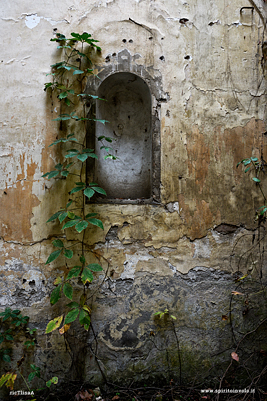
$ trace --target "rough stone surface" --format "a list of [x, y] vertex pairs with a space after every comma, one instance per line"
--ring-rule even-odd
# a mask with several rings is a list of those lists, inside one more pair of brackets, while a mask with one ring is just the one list
[[[232, 298], [233, 323], [239, 334], [251, 329], [266, 315], [266, 308], [261, 298], [257, 278], [261, 273], [261, 282], [266, 282], [266, 263], [260, 272], [257, 267], [260, 262], [255, 250], [248, 265], [242, 254], [251, 248], [256, 226], [253, 217], [262, 200], [250, 173], [245, 174], [236, 164], [245, 157], [266, 157], [266, 74], [262, 46], [267, 13], [267, 5], [260, 0], [210, 0], [185, 2], [181, 0], [93, 0], [15, 1], [0, 3], [0, 28], [3, 41], [0, 63], [1, 72], [2, 106], [0, 113], [0, 222], [1, 308], [10, 307], [20, 309], [31, 318], [31, 324], [38, 328], [36, 351], [31, 352], [29, 362], [40, 366], [46, 379], [56, 374], [62, 380], [79, 378], [96, 383], [104, 382], [103, 374], [110, 381], [139, 381], [178, 377], [177, 335], [180, 343], [183, 380], [205, 375], [209, 369], [219, 376], [234, 349], [229, 319], [221, 317], [228, 314]], [[103, 53], [93, 61], [101, 82], [88, 80], [84, 88], [86, 92], [101, 90], [101, 84], [115, 73], [134, 74], [150, 91], [149, 110], [144, 107], [148, 120], [142, 113], [141, 102], [135, 110], [136, 94], [130, 100], [130, 110], [140, 115], [138, 123], [151, 125], [147, 139], [153, 144], [151, 157], [138, 148], [138, 160], [147, 158], [146, 170], [151, 169], [140, 186], [149, 192], [135, 192], [136, 197], [151, 198], [149, 202], [122, 202], [86, 204], [87, 213], [97, 212], [104, 223], [104, 231], [92, 226], [86, 234], [86, 242], [92, 253], [92, 262], [100, 262], [105, 270], [92, 285], [92, 330], [87, 333], [74, 324], [65, 340], [57, 331], [47, 336], [43, 333], [49, 320], [62, 313], [63, 301], [51, 307], [49, 300], [54, 280], [60, 272], [66, 271], [66, 262], [62, 256], [49, 266], [44, 265], [52, 249], [51, 240], [56, 235], [64, 237], [57, 223], [45, 224], [49, 217], [66, 203], [69, 188], [64, 180], [49, 181], [41, 176], [51, 170], [61, 157], [55, 150], [50, 151], [46, 148], [58, 136], [58, 125], [54, 120], [61, 112], [59, 100], [53, 103], [49, 95], [43, 91], [43, 84], [49, 80], [50, 65], [60, 60], [61, 56], [54, 43], [49, 41], [57, 32], [65, 33], [89, 31], [100, 43]], [[249, 309], [242, 296], [231, 296], [238, 286], [234, 280], [238, 271], [251, 274]], [[175, 331], [168, 318], [157, 320], [153, 314], [166, 308], [176, 317]], [[75, 239], [75, 231], [67, 233], [67, 242]], [[78, 299], [83, 287], [78, 286], [74, 295]], [[266, 337], [261, 336], [258, 344], [266, 345]], [[128, 110], [122, 110], [123, 119], [128, 118]], [[111, 123], [119, 125], [118, 115]], [[104, 172], [100, 182], [104, 185]]]

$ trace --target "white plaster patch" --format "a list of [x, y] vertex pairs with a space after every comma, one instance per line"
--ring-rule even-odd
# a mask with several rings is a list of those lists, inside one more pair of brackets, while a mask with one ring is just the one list
[[179, 215], [179, 202], [174, 202], [172, 203], [173, 202], [169, 203], [166, 206], [167, 210], [171, 213], [175, 212], [176, 211]]
[[40, 22], [41, 18], [40, 16], [39, 18], [37, 14], [33, 14], [31, 15], [27, 15], [25, 18], [25, 23], [28, 28], [31, 29], [35, 28]]
[[153, 258], [151, 255], [147, 254], [136, 253], [135, 255], [127, 254], [125, 255], [126, 259], [124, 263], [124, 270], [121, 275], [120, 278], [123, 279], [134, 279], [135, 272], [136, 268], [138, 262], [142, 260], [142, 261], [146, 261]]

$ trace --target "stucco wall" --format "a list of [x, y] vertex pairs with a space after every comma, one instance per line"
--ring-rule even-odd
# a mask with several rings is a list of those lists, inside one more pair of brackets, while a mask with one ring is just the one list
[[[93, 227], [86, 240], [109, 273], [92, 300], [93, 310], [92, 317], [102, 369], [110, 380], [129, 377], [139, 380], [150, 376], [165, 375], [168, 368], [177, 375], [177, 359], [166, 363], [166, 347], [174, 356], [175, 339], [168, 327], [164, 330], [154, 321], [153, 313], [168, 307], [176, 317], [184, 364], [183, 376], [194, 375], [196, 371], [205, 371], [213, 365], [212, 354], [228, 359], [229, 353], [219, 353], [232, 347], [229, 322], [221, 319], [229, 305], [229, 294], [235, 288], [232, 275], [236, 269], [235, 263], [229, 263], [232, 249], [238, 238], [254, 228], [253, 212], [259, 204], [259, 194], [252, 180], [235, 166], [243, 157], [266, 155], [265, 119], [266, 115], [266, 83], [262, 66], [262, 44], [265, 39], [263, 21], [267, 8], [263, 2], [219, 0], [190, 1], [164, 0], [74, 0], [1, 2], [0, 30], [3, 41], [0, 58], [2, 98], [0, 114], [1, 140], [0, 158], [1, 284], [0, 302], [2, 307], [21, 308], [38, 328], [38, 349], [33, 357], [49, 375], [57, 371], [61, 378], [70, 373], [74, 379], [83, 374], [86, 379], [95, 382], [103, 380], [98, 365], [93, 357], [94, 337], [83, 332], [77, 326], [69, 335], [68, 342], [70, 349], [79, 355], [75, 366], [65, 348], [64, 340], [59, 334], [43, 335], [47, 322], [58, 313], [60, 306], [50, 307], [49, 296], [56, 273], [64, 267], [64, 260], [59, 258], [53, 265], [43, 265], [51, 251], [51, 238], [61, 230], [56, 224], [46, 225], [47, 220], [65, 202], [64, 183], [57, 183], [57, 192], [52, 189], [52, 182], [40, 177], [47, 171], [51, 170], [57, 160], [57, 154], [48, 152], [47, 147], [57, 136], [57, 123], [51, 120], [59, 115], [59, 103], [51, 104], [51, 98], [43, 90], [51, 65], [58, 60], [58, 53], [50, 39], [56, 33], [89, 32], [100, 41], [102, 52], [95, 66], [99, 71], [120, 71], [118, 56], [125, 48], [132, 57], [129, 72], [145, 71], [152, 80], [150, 90], [156, 84], [159, 95], [152, 103], [153, 112], [160, 122], [160, 163], [153, 168], [160, 169], [160, 202], [153, 204], [87, 204], [88, 211], [98, 212], [104, 224], [104, 232]], [[242, 320], [242, 312], [237, 308], [236, 325], [244, 329], [250, 325]], [[246, 238], [236, 255], [250, 245]], [[226, 224], [226, 232], [220, 228]]]

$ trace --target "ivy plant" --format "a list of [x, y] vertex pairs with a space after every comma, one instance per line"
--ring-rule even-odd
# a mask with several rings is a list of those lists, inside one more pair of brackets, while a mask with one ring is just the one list
[[[89, 263], [85, 240], [86, 230], [93, 226], [104, 229], [102, 221], [98, 218], [97, 213], [86, 213], [86, 199], [90, 201], [95, 195], [106, 196], [106, 191], [94, 182], [88, 183], [86, 179], [86, 163], [88, 159], [99, 159], [94, 150], [86, 146], [86, 126], [89, 121], [97, 121], [103, 124], [109, 123], [107, 121], [98, 119], [93, 116], [88, 117], [87, 108], [99, 98], [95, 95], [84, 93], [84, 88], [89, 75], [93, 74], [91, 56], [96, 57], [101, 50], [96, 41], [87, 31], [81, 34], [72, 32], [69, 38], [59, 32], [51, 41], [56, 42], [57, 48], [62, 56], [62, 60], [51, 65], [51, 81], [45, 84], [45, 90], [56, 96], [61, 110], [60, 115], [54, 120], [62, 134], [48, 146], [59, 148], [61, 162], [55, 165], [53, 169], [42, 176], [49, 180], [68, 180], [71, 186], [68, 190], [69, 198], [65, 206], [61, 208], [49, 218], [47, 222], [57, 222], [61, 225], [62, 235], [51, 241], [55, 249], [48, 257], [46, 264], [52, 263], [62, 254], [65, 258], [67, 271], [57, 278], [54, 282], [55, 287], [51, 294], [50, 302], [54, 306], [62, 296], [68, 301], [65, 312], [51, 320], [46, 327], [46, 334], [56, 329], [62, 334], [68, 330], [72, 324], [77, 318], [86, 331], [90, 328], [91, 310], [87, 303], [89, 286], [97, 273], [103, 270], [102, 266], [98, 263]], [[102, 135], [96, 139], [102, 143], [102, 147], [106, 152], [105, 158], [116, 159], [111, 153], [112, 149], [105, 144], [112, 142], [111, 138]], [[74, 285], [81, 281], [85, 289], [79, 299], [74, 300]], [[76, 232], [75, 240], [70, 243], [65, 239], [68, 230]], [[74, 126], [73, 132], [67, 131]]]

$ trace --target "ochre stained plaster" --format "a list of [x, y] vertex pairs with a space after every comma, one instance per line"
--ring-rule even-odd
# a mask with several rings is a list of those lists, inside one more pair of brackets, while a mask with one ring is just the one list
[[20, 243], [33, 241], [31, 227], [32, 209], [40, 204], [40, 202], [36, 195], [32, 194], [33, 179], [37, 166], [35, 162], [27, 165], [27, 171], [24, 171], [24, 158], [23, 154], [20, 158], [20, 163], [22, 172], [17, 177], [17, 181], [15, 185], [5, 190], [0, 200], [0, 208], [2, 212], [0, 217], [1, 225], [2, 225], [1, 236], [7, 241], [16, 241]]

